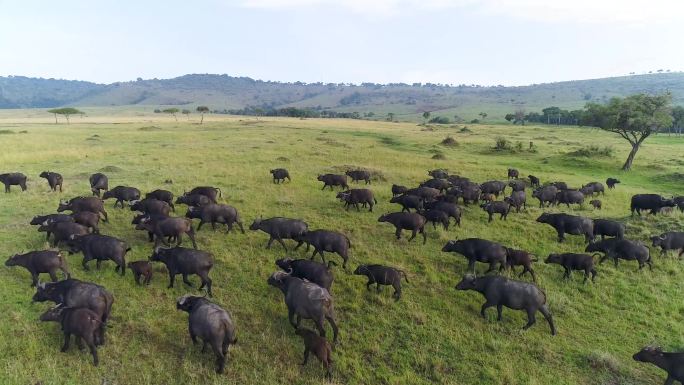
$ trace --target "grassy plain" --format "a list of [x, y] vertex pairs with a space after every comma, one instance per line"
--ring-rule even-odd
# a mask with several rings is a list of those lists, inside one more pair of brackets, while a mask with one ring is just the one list
[[[365, 290], [365, 278], [346, 274], [338, 267], [333, 291], [341, 334], [335, 353], [334, 384], [659, 384], [665, 375], [654, 367], [633, 362], [630, 356], [645, 344], [657, 343], [668, 349], [684, 348], [684, 266], [676, 257], [654, 254], [654, 270], [637, 272], [635, 263], [600, 266], [596, 284], [582, 284], [579, 274], [564, 282], [559, 266], [537, 263], [538, 283], [545, 290], [560, 334], [552, 338], [544, 321], [523, 333], [524, 313], [504, 310], [504, 322], [496, 322], [493, 309], [485, 321], [478, 315], [483, 299], [478, 293], [453, 290], [467, 266], [462, 257], [439, 252], [446, 240], [479, 236], [533, 252], [541, 258], [551, 252], [578, 251], [585, 245], [572, 235], [564, 245], [555, 242], [555, 231], [534, 221], [541, 211], [533, 200], [525, 212], [487, 224], [485, 215], [477, 206], [466, 207], [462, 228], [428, 230], [428, 244], [394, 239], [391, 225], [377, 223], [378, 215], [398, 209], [389, 203], [391, 183], [415, 185], [426, 178], [426, 170], [441, 167], [478, 181], [504, 178], [508, 166], [539, 177], [544, 181], [563, 180], [574, 186], [615, 175], [624, 182], [615, 190], [606, 193], [603, 211], [594, 211], [587, 205], [580, 209], [551, 209], [627, 221], [628, 237], [644, 240], [651, 234], [682, 229], [684, 214], [629, 219], [629, 197], [634, 193], [653, 192], [682, 195], [684, 141], [663, 136], [648, 139], [630, 173], [617, 172], [628, 149], [619, 138], [596, 130], [562, 127], [469, 125], [465, 133], [460, 126], [433, 127], [429, 132], [414, 124], [337, 120], [211, 118], [200, 126], [197, 122], [131, 114], [127, 119], [91, 115], [67, 125], [55, 125], [14, 112], [0, 116], [0, 129], [13, 132], [1, 135], [0, 169], [29, 174], [29, 191], [0, 194], [0, 256], [47, 247], [43, 235], [27, 224], [33, 215], [54, 212], [60, 199], [89, 193], [87, 175], [104, 169], [113, 185], [132, 185], [144, 191], [165, 187], [179, 194], [195, 185], [221, 186], [225, 201], [239, 209], [246, 227], [256, 216], [286, 216], [305, 219], [312, 228], [334, 229], [348, 234], [353, 244], [350, 270], [360, 263], [380, 263], [399, 267], [410, 274], [402, 300], [394, 303], [387, 288], [379, 295]], [[74, 348], [65, 354], [59, 352], [62, 337], [57, 324], [36, 321], [49, 304], [31, 304], [30, 274], [19, 268], [0, 268], [0, 283], [3, 305], [0, 314], [0, 384], [313, 384], [325, 382], [322, 367], [314, 360], [301, 368], [303, 345], [288, 323], [281, 293], [265, 283], [277, 259], [286, 255], [278, 245], [265, 251], [266, 234], [255, 232], [225, 234], [207, 227], [198, 233], [198, 246], [215, 254], [214, 300], [230, 311], [238, 326], [239, 344], [232, 348], [225, 375], [214, 374], [213, 356], [192, 345], [187, 333], [187, 314], [175, 310], [175, 298], [195, 290], [179, 285], [167, 290], [167, 276], [160, 266], [149, 288], [136, 286], [129, 270], [122, 279], [108, 262], [102, 270], [83, 271], [78, 254], [67, 258], [74, 277], [102, 284], [114, 293], [115, 301], [107, 345], [100, 349], [101, 365], [93, 368], [90, 357]], [[344, 211], [332, 192], [322, 190], [316, 174], [339, 171], [345, 165], [367, 167], [381, 176], [370, 185], [380, 202], [375, 213]], [[130, 210], [114, 209], [108, 200], [110, 223], [102, 226], [103, 233], [121, 237], [133, 246], [128, 260], [146, 259], [152, 251], [145, 234], [132, 230]], [[537, 152], [493, 152], [494, 139], [501, 136], [524, 145], [533, 140]], [[588, 145], [612, 146], [615, 155], [601, 158], [572, 157], [568, 153]], [[38, 173], [49, 169], [65, 175], [65, 192], [52, 194]], [[293, 179], [291, 183], [272, 185], [269, 168], [288, 167]], [[449, 134], [460, 144], [450, 148], [439, 144]], [[302, 249], [287, 255], [306, 257]], [[447, 159], [431, 159], [438, 152]]]

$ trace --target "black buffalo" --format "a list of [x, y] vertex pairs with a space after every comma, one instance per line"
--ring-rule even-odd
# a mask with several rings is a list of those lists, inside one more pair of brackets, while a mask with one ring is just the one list
[[650, 210], [651, 214], [655, 215], [659, 212], [661, 208], [666, 207], [674, 207], [675, 203], [673, 199], [667, 199], [657, 194], [637, 194], [632, 197], [630, 206], [631, 214], [633, 217], [635, 212], [641, 217], [641, 210]]
[[574, 253], [568, 253], [556, 254], [554, 253], [549, 255], [545, 261], [546, 264], [558, 264], [564, 268], [564, 273], [563, 277], [569, 279], [571, 278], [571, 272], [574, 270], [579, 270], [584, 271], [584, 282], [586, 282], [590, 275], [593, 283], [597, 274], [597, 273], [594, 267], [593, 255]]
[[623, 239], [625, 231], [625, 225], [619, 222], [613, 220], [601, 219], [594, 219], [594, 236], [600, 236], [604, 240], [606, 236], [611, 237], [615, 237], [619, 239]]
[[379, 217], [378, 222], [385, 222], [393, 224], [396, 230], [395, 235], [397, 239], [400, 239], [402, 230], [408, 230], [412, 231], [412, 235], [408, 240], [409, 242], [414, 239], [417, 233], [422, 234], [424, 240], [423, 244], [426, 244], [427, 236], [424, 228], [427, 221], [425, 217], [417, 213], [409, 213], [399, 212], [397, 213], [393, 213], [385, 214]]
[[185, 194], [183, 195], [203, 195], [207, 197], [213, 203], [218, 203], [217, 200], [218, 197], [222, 197], [222, 193], [220, 188], [215, 187], [211, 186], [200, 186], [194, 188]]
[[396, 203], [402, 206], [402, 212], [404, 211], [411, 212], [411, 209], [419, 210], [423, 210], [423, 203], [424, 205], [423, 199], [418, 196], [414, 195], [406, 194], [395, 196], [390, 200], [390, 203]]
[[107, 191], [109, 190], [108, 185], [108, 177], [104, 174], [100, 173], [96, 173], [89, 176], [89, 181], [91, 188], [92, 193], [98, 197], [100, 196], [100, 190]]
[[549, 207], [552, 204], [556, 201], [556, 196], [560, 190], [555, 186], [545, 186], [535, 190], [532, 194], [533, 197], [538, 199], [540, 203], [539, 202], [539, 207], [542, 208], [546, 206], [547, 202]]
[[153, 262], [161, 262], [166, 266], [169, 276], [169, 284], [168, 288], [174, 287], [175, 276], [181, 274], [185, 284], [192, 287], [192, 283], [188, 279], [188, 275], [197, 274], [201, 280], [201, 284], [199, 288], [201, 290], [206, 286], [208, 295], [212, 296], [212, 282], [209, 273], [214, 264], [212, 255], [208, 252], [180, 247], [168, 248], [170, 249], [159, 248], [154, 251], [149, 260]]
[[329, 186], [332, 191], [334, 186], [341, 186], [343, 190], [348, 190], [349, 188], [346, 175], [330, 174], [325, 174], [323, 175], [318, 175], [317, 180], [324, 183], [322, 190]]
[[21, 173], [6, 173], [4, 174], [0, 174], [0, 180], [5, 186], [5, 193], [10, 193], [10, 186], [14, 185], [18, 185], [25, 192], [27, 188], [26, 184], [27, 176]]
[[684, 232], [667, 232], [660, 235], [651, 237], [653, 247], [661, 247], [661, 255], [664, 255], [667, 251], [672, 250], [679, 250], [679, 258], [684, 254]]
[[147, 199], [154, 199], [165, 202], [169, 205], [175, 213], [174, 200], [174, 194], [166, 190], [158, 189], [153, 191], [146, 194], [145, 197]]
[[108, 222], [108, 215], [104, 207], [104, 203], [99, 197], [77, 197], [67, 201], [60, 201], [57, 212], [70, 211], [74, 213], [87, 212], [95, 213], [103, 216], [105, 222]]
[[344, 202], [347, 211], [352, 204], [360, 212], [359, 203], [361, 203], [365, 207], [367, 204], [369, 207], [369, 212], [373, 212], [373, 207], [377, 202], [372, 191], [368, 189], [353, 189], [337, 193], [337, 198]]
[[553, 227], [558, 232], [558, 242], [563, 242], [565, 239], [565, 234], [580, 235], [585, 235], [585, 242], [592, 242], [594, 239], [594, 224], [592, 220], [588, 218], [566, 214], [559, 214], [543, 213], [537, 218], [536, 222], [548, 224]]
[[133, 187], [123, 186], [117, 186], [112, 189], [104, 193], [102, 199], [106, 200], [110, 198], [115, 198], [115, 208], [119, 203], [122, 209], [124, 206], [124, 202], [126, 202], [130, 205], [132, 201], [136, 201], [140, 199], [141, 193], [139, 189]]
[[665, 382], [665, 385], [672, 385], [675, 380], [681, 382], [679, 383], [684, 384], [684, 352], [669, 353], [663, 352], [660, 347], [645, 347], [640, 351], [632, 356], [635, 361], [651, 363], [666, 371], [668, 375]]
[[376, 264], [372, 265], [359, 265], [352, 274], [366, 276], [368, 279], [366, 286], [369, 291], [372, 284], [376, 284], [376, 291], [380, 293], [381, 285], [389, 285], [393, 286], [394, 290], [393, 296], [395, 300], [400, 300], [402, 291], [401, 288], [401, 277], [403, 276], [406, 282], [409, 283], [408, 279], [404, 271], [391, 267]]
[[304, 259], [295, 259], [285, 258], [276, 260], [276, 265], [284, 271], [296, 277], [315, 283], [329, 291], [331, 290], [331, 287], [334, 280], [334, 277], [331, 271], [331, 266], [335, 264], [333, 261], [329, 261], [327, 266], [321, 263]]
[[56, 270], [61, 270], [68, 280], [70, 276], [67, 266], [66, 260], [59, 251], [45, 250], [42, 251], [33, 251], [23, 254], [16, 254], [10, 257], [5, 263], [6, 266], [20, 266], [25, 268], [31, 274], [32, 280], [31, 286], [35, 287], [38, 282], [40, 273], [48, 273], [53, 282], [57, 281]]
[[110, 236], [95, 234], [88, 234], [86, 235], [73, 235], [68, 242], [70, 248], [69, 253], [72, 254], [82, 252], [83, 256], [82, 265], [85, 271], [89, 270], [87, 263], [91, 260], [96, 260], [96, 266], [99, 270], [102, 261], [110, 260], [117, 264], [115, 271], [119, 272], [123, 277], [126, 268], [125, 257], [126, 253], [132, 249], [123, 241]]
[[442, 249], [441, 252], [454, 252], [463, 255], [468, 261], [468, 270], [475, 273], [475, 262], [481, 262], [489, 264], [489, 268], [484, 274], [495, 270], [498, 263], [500, 272], [505, 266], [507, 253], [506, 248], [498, 243], [483, 239], [477, 238], [468, 238], [468, 239], [448, 241]]
[[198, 207], [189, 207], [185, 217], [192, 219], [201, 219], [197, 229], [199, 231], [204, 223], [210, 223], [214, 231], [216, 227], [216, 223], [227, 225], [227, 231], [231, 232], [235, 223], [244, 235], [244, 228], [237, 209], [231, 206], [222, 204], [209, 204], [209, 205]]
[[[312, 231], [307, 231], [300, 239], [307, 244], [306, 250], [308, 253], [310, 245], [314, 247], [314, 252], [311, 257], [312, 260], [316, 254], [320, 254], [322, 260], [325, 264], [324, 252], [329, 252], [336, 253], [342, 257], [343, 261], [343, 268], [346, 268], [349, 257], [348, 253], [351, 246], [351, 242], [347, 236], [338, 232], [326, 230], [314, 230]], [[295, 251], [302, 244], [300, 243], [295, 247]]]
[[266, 249], [270, 248], [272, 243], [274, 240], [281, 244], [283, 248], [287, 251], [287, 248], [282, 239], [291, 239], [298, 242], [297, 247], [304, 243], [304, 237], [308, 230], [308, 225], [302, 220], [279, 217], [274, 217], [267, 219], [255, 219], [249, 228], [253, 231], [260, 230], [270, 235]]
[[40, 177], [46, 179], [52, 191], [56, 191], [58, 186], [59, 187], [59, 191], [62, 192], [63, 178], [61, 174], [53, 172], [48, 171], [45, 171], [41, 172]]
[[371, 182], [371, 176], [370, 172], [363, 170], [351, 170], [344, 173], [352, 179], [353, 182], [363, 181], [361, 180], [365, 181], [365, 184], [370, 184]]
[[289, 180], [287, 181], [291, 181], [291, 179], [288, 170], [287, 170], [283, 168], [277, 168], [275, 169], [269, 170], [273, 177], [273, 182], [274, 184], [278, 184], [282, 182], [284, 183], [285, 179]]

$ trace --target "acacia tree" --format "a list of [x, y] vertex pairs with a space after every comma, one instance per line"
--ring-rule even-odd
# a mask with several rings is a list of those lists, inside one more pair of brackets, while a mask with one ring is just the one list
[[422, 115], [424, 119], [425, 123], [427, 123], [430, 117], [431, 113], [429, 111], [425, 111]]
[[485, 118], [489, 115], [488, 114], [484, 112], [481, 112], [477, 115], [481, 116], [481, 117], [484, 122]]
[[164, 109], [162, 112], [170, 114], [172, 114], [176, 122], [178, 121], [177, 118], [176, 113], [180, 112], [178, 108], [167, 108], [169, 109]]
[[390, 112], [388, 113], [387, 114], [387, 120], [391, 122], [395, 121], [394, 120], [394, 118], [395, 114], [391, 112]]
[[673, 121], [671, 113], [671, 102], [672, 98], [670, 93], [659, 95], [636, 94], [623, 98], [613, 98], [606, 104], [590, 103], [586, 104], [585, 124], [601, 128], [606, 131], [616, 133], [629, 142], [632, 147], [622, 169], [626, 171], [631, 169], [635, 157], [643, 142], [651, 135], [671, 126]]
[[204, 123], [203, 122], [203, 118], [205, 113], [209, 112], [209, 108], [206, 106], [199, 106], [196, 108], [197, 112], [201, 113], [201, 119], [200, 124]]
[[186, 115], [187, 120], [189, 120], [189, 115], [191, 112], [191, 111], [187, 109], [184, 109], [180, 112], [184, 115]]
[[70, 115], [74, 115], [79, 114], [83, 115], [84, 113], [81, 111], [77, 109], [68, 107], [69, 108], [61, 108], [48, 110], [47, 112], [50, 113], [54, 114], [55, 118], [55, 124], [58, 124], [57, 115], [63, 115], [66, 119], [68, 124], [70, 123], [69, 119]]

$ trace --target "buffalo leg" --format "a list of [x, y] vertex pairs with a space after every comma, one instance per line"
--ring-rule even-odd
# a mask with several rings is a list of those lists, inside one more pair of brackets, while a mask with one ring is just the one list
[[419, 230], [420, 234], [421, 233], [423, 237], [423, 244], [426, 244], [427, 238], [424, 227], [421, 227]]
[[326, 336], [326, 332], [324, 326], [324, 318], [322, 315], [321, 318], [315, 321], [316, 327], [319, 332], [319, 334], [321, 337], [325, 337]]
[[[194, 249], [197, 249], [197, 246], [194, 234], [191, 227], [191, 231], [187, 233], [187, 234], [191, 241]], [[180, 238], [180, 235], [179, 236]]]
[[554, 335], [556, 334], [556, 331], [552, 316], [548, 309], [546, 305], [542, 305], [539, 309], [539, 310], [543, 315], [549, 324], [551, 329], [551, 334]]
[[294, 318], [295, 313], [293, 309], [288, 309], [288, 318], [291, 325], [296, 329], [297, 327], [297, 325]]
[[309, 356], [310, 351], [308, 347], [305, 347], [304, 354], [304, 359], [301, 365], [303, 366], [307, 364]]
[[536, 323], [536, 315], [535, 317], [536, 310], [534, 309], [527, 309], [528, 318], [528, 322], [527, 323], [523, 328], [525, 330], [527, 329]]
[[55, 270], [51, 270], [49, 273], [50, 277], [52, 282], [57, 282], [58, 280]]
[[408, 242], [411, 242], [415, 237], [417, 233], [417, 230], [413, 229], [415, 230], [412, 230], [412, 234], [410, 238], [409, 237]]
[[169, 275], [170, 281], [168, 288], [173, 288], [174, 286], [175, 277], [175, 273], [171, 271], [169, 271]]
[[481, 312], [482, 317], [486, 319], [486, 309], [490, 307], [495, 306], [495, 304], [494, 303], [486, 302], [482, 305], [480, 314]]
[[402, 232], [401, 228], [397, 228], [395, 232], [396, 239], [400, 239], [401, 237], [401, 232]]
[[[38, 281], [38, 273], [33, 273], [33, 272], [31, 273], [32, 279], [31, 287], [35, 287], [37, 285]], [[52, 281], [55, 282], [55, 280]]]
[[101, 266], [101, 264], [102, 260], [98, 259], [96, 261], [96, 269], [99, 270], [100, 270]]
[[369, 289], [370, 291], [370, 287], [374, 282], [370, 279], [369, 279], [366, 285], [368, 291]]
[[71, 336], [70, 333], [66, 332], [64, 332], [64, 343], [61, 349], [61, 352], [65, 352], [68, 350], [70, 343]]
[[225, 355], [223, 354], [222, 347], [220, 344], [220, 341], [216, 341], [214, 338], [211, 343], [212, 349], [214, 352], [216, 356], [216, 372], [220, 374], [223, 373], [225, 366]]
[[495, 307], [497, 307], [497, 321], [501, 321], [502, 319], [502, 313], [503, 305], [501, 304], [499, 304]]
[[333, 343], [336, 343], [338, 339], [338, 331], [339, 333], [338, 327], [333, 316], [325, 316], [326, 320], [327, 319], [331, 326], [333, 330]]
[[270, 249], [271, 245], [275, 238], [273, 238], [272, 235], [269, 239], [268, 243], [267, 244], [266, 249]]
[[201, 228], [205, 222], [202, 220], [201, 220], [198, 226], [197, 231], [201, 230]]
[[193, 285], [188, 279], [188, 275], [186, 273], [182, 273], [182, 279], [185, 284], [191, 287], [193, 287]]
[[276, 241], [279, 242], [286, 252], [288, 251], [286, 246], [284, 242], [281, 238], [276, 238]]

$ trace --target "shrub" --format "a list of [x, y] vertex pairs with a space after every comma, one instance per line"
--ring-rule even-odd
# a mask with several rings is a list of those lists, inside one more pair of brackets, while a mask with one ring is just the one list
[[495, 141], [495, 150], [510, 150], [511, 148], [511, 144], [509, 140], [503, 137], [497, 137]]
[[429, 120], [429, 123], [442, 124], [449, 124], [450, 122], [449, 118], [440, 116], [437, 116]]
[[469, 122], [472, 124], [479, 124], [480, 122], [480, 120], [478, 119], [474, 119]]
[[458, 142], [452, 137], [450, 136], [448, 136], [440, 142], [440, 144], [445, 146], [452, 147], [458, 146]]

